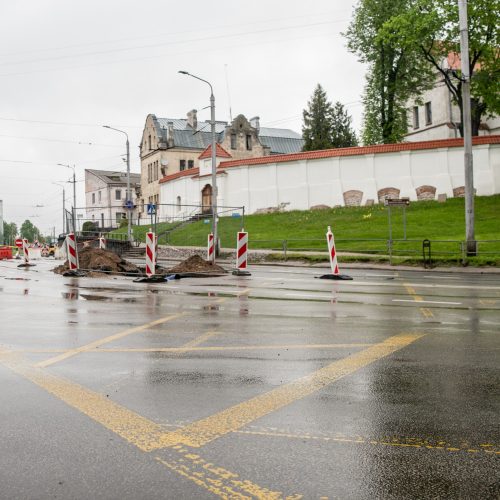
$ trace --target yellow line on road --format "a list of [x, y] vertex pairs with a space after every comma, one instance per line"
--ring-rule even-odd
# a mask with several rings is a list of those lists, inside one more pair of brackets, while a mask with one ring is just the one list
[[176, 349], [172, 352], [178, 355], [180, 355], [196, 348], [201, 344], [212, 337], [220, 334], [219, 332], [209, 331], [196, 338], [185, 344], [181, 347]]
[[425, 334], [401, 334], [387, 339], [366, 349], [334, 362], [306, 376], [222, 411], [204, 419], [198, 421], [163, 437], [158, 447], [182, 444], [194, 447], [200, 447], [227, 434], [240, 429], [246, 425], [266, 415], [305, 397], [354, 372], [399, 350], [421, 338]]
[[374, 344], [369, 343], [348, 343], [344, 344], [311, 344], [289, 345], [257, 345], [243, 346], [211, 346], [199, 347], [151, 348], [104, 348], [97, 351], [103, 353], [118, 352], [169, 352], [173, 353], [197, 351], [201, 352], [222, 351], [255, 350], [281, 350], [304, 349], [329, 349], [366, 347]]
[[[404, 284], [405, 287], [409, 295], [411, 295], [415, 301], [416, 302], [422, 302], [424, 299], [416, 293], [415, 289], [410, 285], [408, 284]], [[434, 317], [434, 316], [433, 312], [428, 308], [424, 308], [422, 307], [419, 309], [422, 315], [426, 318], [430, 318]]]
[[500, 455], [498, 448], [490, 444], [486, 444], [480, 445], [474, 448], [467, 446], [456, 447], [444, 442], [431, 442], [427, 440], [419, 438], [403, 438], [375, 439], [358, 436], [354, 437], [339, 435], [315, 435], [305, 432], [294, 433], [289, 431], [272, 428], [260, 428], [260, 430], [240, 430], [235, 432], [242, 434], [285, 438], [305, 440], [304, 439], [320, 441], [371, 445], [375, 445], [399, 447], [407, 447], [436, 450], [440, 451], [455, 452], [459, 451], [469, 453], [483, 452], [487, 454], [495, 454]]
[[[29, 364], [20, 354], [0, 350], [0, 363], [48, 392], [145, 452], [159, 448], [158, 443], [165, 443], [165, 436], [171, 435], [162, 426], [144, 417], [115, 403], [102, 395]], [[179, 445], [172, 444], [166, 452], [168, 456], [167, 460], [163, 457], [154, 457], [171, 470], [203, 487], [223, 499], [232, 498], [248, 499], [252, 498], [271, 499], [283, 499], [283, 493], [269, 490], [250, 481], [242, 479], [238, 475], [204, 460], [190, 450]], [[296, 494], [288, 499], [297, 499], [302, 498]]]
[[100, 347], [100, 346], [122, 338], [154, 327], [183, 316], [186, 313], [180, 313], [167, 316], [136, 327], [130, 328], [126, 330], [98, 340], [74, 349], [68, 351], [60, 355], [38, 363], [35, 366], [43, 368], [67, 359], [80, 353], [83, 352]]

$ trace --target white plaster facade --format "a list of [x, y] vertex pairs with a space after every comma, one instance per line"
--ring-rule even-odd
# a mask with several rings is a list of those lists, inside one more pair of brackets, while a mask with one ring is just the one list
[[[118, 227], [122, 218], [126, 216], [127, 211], [124, 207], [126, 196], [127, 179], [126, 174], [110, 171], [85, 169], [85, 186], [86, 214], [85, 219], [80, 222], [90, 221], [94, 222], [100, 229], [109, 229]], [[132, 200], [136, 205], [137, 201], [137, 195], [136, 190], [140, 185], [140, 178], [139, 174], [131, 174], [131, 188]], [[132, 210], [132, 221], [137, 219], [138, 209]]]
[[[217, 179], [219, 196], [217, 200], [218, 206], [245, 207], [245, 213], [253, 213], [264, 208], [284, 206], [288, 210], [306, 210], [317, 205], [337, 206], [366, 204], [367, 200], [372, 200], [376, 203], [386, 195], [394, 192], [401, 197], [408, 197], [412, 200], [436, 198], [442, 193], [450, 197], [461, 195], [464, 184], [463, 147], [457, 147], [461, 139], [427, 143], [387, 145], [300, 153], [281, 156], [277, 162], [271, 157], [258, 158], [253, 160], [223, 161], [219, 163]], [[500, 193], [500, 136], [476, 139], [474, 149], [474, 183], [478, 195], [490, 195]], [[169, 199], [177, 199], [180, 205], [195, 205], [201, 203], [201, 193], [204, 187], [211, 184], [211, 175], [200, 175], [197, 168], [195, 172], [170, 179], [166, 178], [160, 183], [162, 195]], [[160, 210], [161, 218], [179, 217], [179, 208], [162, 206]], [[357, 198], [352, 202], [353, 190]]]

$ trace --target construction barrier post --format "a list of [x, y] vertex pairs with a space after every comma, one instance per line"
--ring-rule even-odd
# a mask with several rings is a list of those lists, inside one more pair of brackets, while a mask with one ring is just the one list
[[247, 271], [248, 251], [248, 233], [243, 230], [237, 233], [237, 240], [236, 263], [236, 270], [232, 272], [234, 275], [243, 276], [250, 276], [251, 274]]
[[71, 271], [75, 271], [79, 269], [78, 253], [77, 248], [76, 238], [74, 233], [69, 233], [66, 238], [67, 252], [68, 256], [69, 270]]
[[99, 249], [106, 249], [106, 239], [102, 236], [100, 236], [99, 239]]
[[151, 230], [146, 233], [146, 274], [148, 278], [155, 275], [156, 255], [156, 239], [155, 234]]
[[331, 270], [331, 274], [328, 274], [320, 276], [321, 279], [340, 280], [352, 280], [352, 277], [345, 275], [340, 274], [339, 269], [333, 233], [330, 226], [328, 226], [326, 236], [329, 254]]
[[22, 243], [24, 262], [24, 263], [18, 265], [17, 267], [32, 267], [36, 265], [30, 263], [29, 260], [29, 243], [27, 239], [23, 238]]
[[213, 233], [209, 233], [208, 235], [207, 248], [207, 261], [212, 262], [214, 262], [215, 258], [214, 249], [214, 237]]

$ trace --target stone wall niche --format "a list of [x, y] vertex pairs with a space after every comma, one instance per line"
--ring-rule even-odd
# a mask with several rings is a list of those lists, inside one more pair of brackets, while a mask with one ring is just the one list
[[400, 190], [396, 188], [392, 187], [387, 187], [381, 189], [377, 192], [379, 203], [384, 203], [385, 199], [390, 198], [399, 198], [400, 192]]
[[423, 185], [416, 188], [417, 199], [420, 201], [421, 200], [433, 200], [435, 199], [436, 187], [429, 185]]
[[344, 203], [346, 207], [359, 206], [361, 205], [361, 201], [363, 196], [363, 192], [358, 190], [350, 190], [343, 193]]

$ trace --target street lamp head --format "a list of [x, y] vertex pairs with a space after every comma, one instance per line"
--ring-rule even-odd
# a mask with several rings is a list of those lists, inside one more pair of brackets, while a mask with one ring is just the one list
[[190, 75], [189, 72], [181, 70], [179, 70], [178, 73], [186, 75]]
[[103, 128], [109, 128], [107, 129], [111, 128], [111, 127], [107, 125], [103, 125]]

